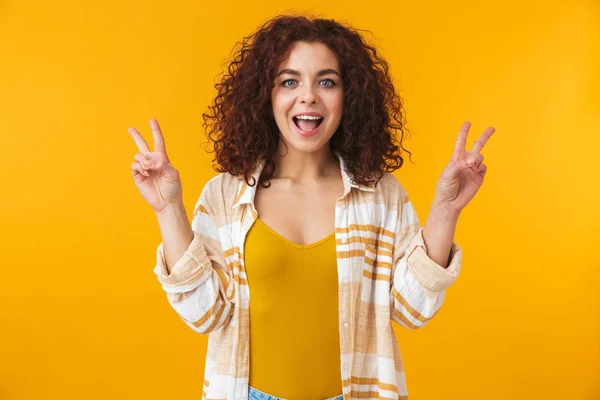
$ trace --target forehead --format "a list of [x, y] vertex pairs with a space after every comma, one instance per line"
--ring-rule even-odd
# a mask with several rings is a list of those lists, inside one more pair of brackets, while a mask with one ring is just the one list
[[320, 42], [310, 42], [298, 41], [291, 45], [289, 56], [280, 63], [279, 70], [287, 68], [294, 69], [303, 72], [307, 72], [316, 71], [321, 69], [330, 68], [339, 71], [339, 63], [336, 54], [326, 45]]

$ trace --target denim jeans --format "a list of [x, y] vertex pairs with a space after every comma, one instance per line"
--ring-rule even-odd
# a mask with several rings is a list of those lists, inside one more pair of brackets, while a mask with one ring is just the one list
[[[248, 399], [251, 400], [283, 400], [283, 399], [267, 394], [256, 389], [250, 386], [248, 386], [249, 391], [248, 394]], [[343, 400], [343, 394], [341, 394], [337, 396], [326, 400]]]

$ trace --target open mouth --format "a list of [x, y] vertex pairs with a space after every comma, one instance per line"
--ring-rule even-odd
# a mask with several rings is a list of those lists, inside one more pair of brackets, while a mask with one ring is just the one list
[[319, 117], [318, 119], [302, 119], [295, 117], [293, 117], [294, 124], [301, 130], [304, 131], [310, 131], [316, 129], [321, 124], [324, 119], [323, 117]]

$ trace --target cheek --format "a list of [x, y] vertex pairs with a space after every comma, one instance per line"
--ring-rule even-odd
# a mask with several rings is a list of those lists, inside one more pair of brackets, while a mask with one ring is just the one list
[[273, 112], [273, 116], [278, 127], [280, 132], [284, 132], [288, 130], [288, 120], [287, 116], [289, 111], [289, 102], [285, 97], [280, 94], [274, 93], [271, 99]]
[[289, 110], [292, 102], [285, 96], [280, 95], [276, 95], [272, 96], [272, 104], [275, 115], [280, 114], [280, 118], [285, 118], [286, 114]]
[[343, 93], [336, 93], [335, 95], [331, 97], [330, 102], [330, 110], [336, 113], [337, 114], [341, 114], [343, 109]]

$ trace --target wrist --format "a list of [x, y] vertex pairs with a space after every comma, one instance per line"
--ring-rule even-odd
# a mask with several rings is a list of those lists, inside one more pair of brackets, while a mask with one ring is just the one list
[[460, 211], [457, 211], [447, 204], [442, 202], [434, 201], [431, 207], [430, 211], [430, 215], [432, 214], [436, 216], [437, 218], [453, 222], [457, 222], [460, 215]]
[[176, 201], [178, 202], [170, 203], [161, 210], [154, 212], [159, 220], [164, 219], [170, 219], [174, 217], [178, 217], [186, 213], [184, 205], [182, 201]]

